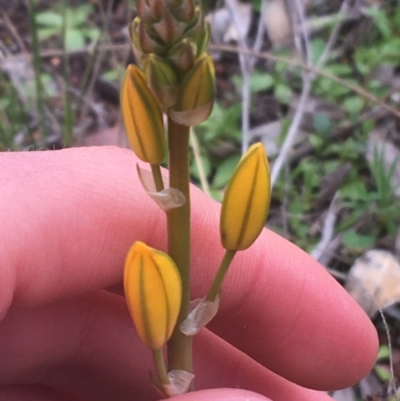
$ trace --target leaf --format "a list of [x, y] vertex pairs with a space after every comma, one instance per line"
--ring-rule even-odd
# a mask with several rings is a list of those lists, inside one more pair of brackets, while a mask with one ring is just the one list
[[344, 185], [340, 188], [340, 195], [341, 199], [346, 199], [356, 201], [366, 201], [368, 198], [368, 193], [364, 182], [358, 179], [356, 179]]
[[358, 234], [355, 230], [349, 229], [343, 233], [342, 243], [349, 249], [353, 251], [360, 252], [365, 250], [373, 246], [376, 241], [376, 235], [366, 235]]
[[83, 4], [75, 8], [67, 10], [67, 14], [70, 27], [76, 27], [80, 25], [87, 24], [88, 19], [89, 15], [93, 10], [93, 9], [92, 5], [88, 4]]
[[[210, 174], [211, 170], [211, 166], [209, 158], [205, 155], [201, 155], [201, 160], [204, 171], [206, 177]], [[190, 175], [199, 181], [200, 179], [200, 175], [198, 169], [197, 164], [194, 159], [195, 158], [192, 158], [190, 168]]]
[[324, 41], [320, 38], [315, 38], [317, 39], [313, 39], [311, 43], [311, 48], [312, 60], [313, 64], [316, 64], [325, 49], [326, 45], [325, 41]]
[[286, 104], [288, 104], [290, 101], [292, 94], [291, 88], [286, 85], [282, 84], [278, 84], [275, 88], [275, 95], [280, 102]]
[[345, 108], [349, 113], [350, 115], [355, 116], [359, 114], [362, 110], [364, 106], [364, 102], [360, 97], [356, 96], [352, 96], [345, 99], [343, 104]]
[[90, 40], [95, 41], [99, 39], [101, 35], [101, 31], [99, 29], [95, 28], [87, 28], [89, 29], [85, 29], [84, 33], [86, 37], [88, 37]]
[[57, 13], [50, 11], [46, 12], [37, 13], [36, 16], [36, 20], [37, 24], [43, 25], [43, 26], [61, 29], [63, 24], [63, 17], [58, 13]]
[[66, 33], [65, 40], [65, 46], [67, 50], [75, 50], [82, 49], [85, 45], [85, 39], [80, 30], [76, 29], [72, 30], [68, 30]]
[[320, 135], [326, 138], [326, 137], [330, 135], [332, 130], [332, 125], [330, 120], [325, 114], [316, 112], [313, 119], [313, 125], [316, 132]]
[[389, 346], [385, 345], [381, 345], [379, 349], [377, 357], [377, 361], [384, 359], [388, 359], [390, 356], [391, 352]]
[[[251, 93], [256, 93], [264, 91], [270, 89], [274, 85], [275, 81], [272, 75], [267, 73], [262, 73], [258, 71], [254, 71], [250, 78], [250, 89]], [[240, 91], [243, 84], [243, 77], [235, 74], [232, 78], [232, 82], [233, 82], [238, 92]]]
[[38, 34], [39, 40], [44, 40], [52, 36], [53, 35], [58, 34], [59, 32], [57, 29], [53, 28], [41, 28], [38, 30]]
[[251, 77], [250, 80], [250, 89], [252, 93], [255, 93], [267, 90], [271, 88], [274, 84], [274, 79], [272, 75], [267, 73], [264, 73], [254, 72]]
[[238, 163], [240, 159], [240, 155], [234, 155], [224, 160], [219, 166], [213, 181], [213, 186], [219, 188], [226, 186], [226, 185], [231, 177], [234, 170]]
[[391, 380], [392, 376], [390, 370], [387, 366], [379, 365], [375, 365], [374, 369], [379, 378], [384, 382], [388, 382]]
[[324, 144], [324, 140], [319, 136], [314, 134], [310, 134], [309, 137], [310, 144], [312, 145], [315, 150], [319, 150], [322, 148]]

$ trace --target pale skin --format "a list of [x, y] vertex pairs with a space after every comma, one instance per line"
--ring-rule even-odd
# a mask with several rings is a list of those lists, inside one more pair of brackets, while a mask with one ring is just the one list
[[[140, 186], [136, 174], [136, 160], [131, 151], [112, 148], [81, 148], [68, 150], [25, 153], [1, 153], [0, 161], [0, 401], [127, 401], [160, 399], [148, 380], [148, 371], [152, 370], [151, 353], [140, 342], [136, 334], [123, 297], [119, 294], [124, 259], [129, 246], [136, 240], [145, 241], [148, 245], [165, 250], [165, 217]], [[375, 329], [367, 317], [351, 298], [319, 264], [297, 247], [266, 229], [252, 247], [237, 255], [224, 282], [220, 310], [213, 322], [196, 337], [194, 352], [197, 391], [175, 398], [175, 401], [262, 401], [327, 401], [331, 399], [322, 390], [346, 387], [360, 380], [373, 367], [378, 345]], [[223, 252], [219, 242], [218, 221], [219, 205], [193, 187], [192, 196], [193, 297], [205, 296]]]

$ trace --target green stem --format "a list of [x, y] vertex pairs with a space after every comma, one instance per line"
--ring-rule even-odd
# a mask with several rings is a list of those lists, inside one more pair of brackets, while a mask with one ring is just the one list
[[157, 193], [158, 192], [162, 191], [164, 188], [160, 165], [151, 165], [151, 169]]
[[235, 250], [227, 250], [222, 260], [216, 275], [209, 291], [204, 301], [214, 301], [219, 292], [221, 285], [229, 267], [237, 251]]
[[182, 281], [182, 304], [177, 323], [171, 338], [168, 342], [168, 370], [179, 369], [192, 373], [192, 339], [180, 332], [179, 327], [180, 323], [185, 319], [189, 313], [190, 293], [190, 206], [189, 183], [189, 154], [188, 150], [189, 142], [189, 127], [177, 124], [169, 118], [168, 123], [169, 161], [170, 188], [175, 188], [181, 191], [185, 197], [186, 201], [183, 206], [172, 210], [167, 213], [168, 238], [168, 252], [170, 256], [175, 262], [179, 270]]
[[44, 101], [45, 97], [45, 93], [42, 81], [42, 67], [40, 53], [40, 46], [38, 34], [38, 29], [36, 21], [36, 14], [33, 0], [29, 0], [29, 16], [32, 39], [33, 63], [34, 70], [35, 74], [36, 94], [36, 99], [37, 107], [39, 118], [39, 125], [41, 133], [43, 138], [39, 144], [40, 147], [46, 145], [43, 139], [47, 139], [48, 133], [48, 128], [46, 123], [45, 112], [45, 106]]
[[71, 99], [71, 94], [69, 89], [70, 81], [70, 73], [68, 55], [66, 47], [66, 37], [68, 24], [67, 17], [68, 19], [69, 0], [64, 0], [63, 9], [62, 36], [62, 52], [63, 68], [64, 90], [64, 117], [63, 136], [63, 140], [64, 146], [69, 147], [73, 147], [73, 130], [74, 122]]
[[153, 359], [158, 378], [158, 379], [161, 383], [162, 384], [169, 384], [169, 379], [167, 373], [164, 359], [163, 350], [162, 348], [156, 350], [152, 350]]

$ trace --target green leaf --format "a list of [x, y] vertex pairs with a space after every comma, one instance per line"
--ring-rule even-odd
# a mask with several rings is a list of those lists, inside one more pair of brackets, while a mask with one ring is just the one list
[[252, 93], [255, 93], [270, 89], [274, 84], [274, 79], [271, 74], [265, 73], [254, 72], [250, 79], [250, 89]]
[[380, 365], [375, 365], [374, 369], [376, 373], [382, 381], [387, 382], [389, 382], [390, 381], [392, 377], [390, 371], [390, 370], [388, 367]]
[[309, 140], [311, 144], [315, 150], [319, 150], [323, 147], [324, 143], [324, 140], [319, 136], [314, 134], [310, 134], [309, 136]]
[[278, 84], [275, 88], [275, 95], [280, 102], [284, 104], [288, 104], [290, 102], [292, 94], [292, 92], [289, 86], [282, 84]]
[[341, 199], [344, 199], [356, 201], [367, 201], [369, 197], [368, 196], [368, 192], [363, 181], [359, 180], [356, 180], [349, 182], [342, 186], [340, 190], [340, 195]]
[[63, 18], [60, 14], [50, 11], [46, 11], [48, 12], [44, 12], [38, 13], [36, 15], [36, 22], [41, 25], [48, 27], [56, 28], [61, 29], [63, 24]]
[[228, 182], [240, 159], [240, 155], [234, 155], [224, 160], [220, 165], [215, 175], [212, 185], [217, 188], [221, 188], [225, 186]]
[[116, 69], [112, 69], [110, 70], [109, 70], [104, 73], [103, 72], [102, 78], [105, 80], [113, 82], [114, 81], [118, 81], [119, 79], [119, 75], [117, 70]]
[[379, 349], [377, 357], [377, 361], [384, 359], [386, 359], [390, 358], [391, 353], [390, 349], [388, 345], [381, 345]]
[[366, 250], [374, 245], [376, 241], [376, 235], [366, 235], [358, 234], [354, 229], [349, 229], [343, 233], [342, 241], [345, 246], [352, 251], [361, 252]]
[[320, 58], [326, 46], [326, 43], [321, 38], [317, 38], [311, 41], [311, 51], [313, 64], [316, 64]]
[[326, 114], [316, 112], [313, 119], [313, 123], [315, 131], [320, 135], [326, 138], [327, 137], [331, 134], [332, 126], [330, 119], [325, 115]]
[[91, 5], [88, 4], [89, 8], [84, 5], [79, 6], [73, 9], [71, 9], [67, 10], [68, 21], [71, 27], [76, 27], [87, 23], [90, 12], [91, 13], [92, 9]]
[[364, 106], [364, 100], [357, 96], [351, 96], [353, 97], [349, 97], [344, 100], [344, 105], [345, 109], [349, 112], [350, 115], [355, 116], [359, 114], [363, 108]]
[[90, 28], [92, 29], [86, 29], [84, 32], [85, 36], [87, 36], [91, 41], [95, 41], [99, 39], [101, 35], [101, 31], [99, 29], [95, 28]]
[[[251, 93], [257, 93], [266, 90], [270, 89], [274, 85], [275, 81], [272, 75], [267, 73], [263, 73], [258, 71], [254, 71], [250, 78], [250, 89]], [[242, 76], [234, 75], [232, 80], [238, 92], [240, 89], [243, 84], [243, 80]]]
[[72, 30], [68, 30], [66, 33], [65, 41], [65, 45], [66, 49], [70, 50], [74, 50], [81, 49], [85, 46], [85, 39], [80, 30], [76, 29]]
[[38, 30], [38, 34], [39, 40], [43, 40], [47, 39], [53, 35], [61, 33], [60, 32], [58, 29], [54, 28], [41, 28], [39, 29]]
[[331, 65], [326, 67], [327, 72], [329, 72], [334, 75], [341, 76], [346, 76], [352, 74], [352, 69], [349, 65], [345, 64], [333, 64]]
[[[190, 171], [191, 176], [194, 178], [198, 181], [200, 181], [200, 175], [198, 169], [197, 164], [194, 158], [191, 158]], [[210, 174], [211, 170], [211, 165], [208, 157], [202, 155], [201, 158], [202, 166], [204, 170], [206, 177]]]

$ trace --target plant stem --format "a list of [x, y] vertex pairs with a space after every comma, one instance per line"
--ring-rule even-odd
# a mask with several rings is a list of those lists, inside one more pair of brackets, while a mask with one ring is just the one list
[[70, 71], [68, 62], [68, 57], [66, 45], [67, 21], [68, 16], [69, 0], [64, 0], [63, 9], [62, 36], [62, 45], [63, 55], [62, 55], [64, 87], [64, 117], [63, 136], [63, 140], [64, 146], [69, 147], [73, 146], [73, 131], [74, 121], [71, 100], [71, 96], [69, 88], [70, 82]]
[[162, 191], [164, 188], [164, 186], [161, 172], [160, 165], [151, 165], [151, 169], [157, 193], [158, 192]]
[[158, 378], [159, 381], [163, 384], [169, 384], [169, 379], [167, 373], [164, 359], [163, 350], [162, 348], [156, 350], [152, 350], [153, 359]]
[[189, 142], [189, 127], [184, 126], [176, 123], [169, 118], [168, 123], [169, 161], [170, 187], [175, 188], [181, 191], [185, 197], [186, 201], [183, 206], [172, 210], [167, 213], [168, 238], [168, 253], [178, 267], [182, 281], [182, 304], [177, 323], [171, 338], [168, 342], [168, 370], [179, 369], [192, 373], [192, 342], [191, 338], [184, 335], [179, 329], [180, 323], [186, 318], [189, 313], [190, 291], [190, 206], [189, 183], [189, 154], [188, 150]]
[[48, 128], [46, 124], [45, 113], [45, 108], [44, 101], [45, 95], [41, 77], [42, 69], [40, 53], [40, 46], [38, 34], [38, 28], [36, 22], [36, 16], [35, 11], [34, 4], [33, 0], [29, 0], [28, 4], [29, 6], [29, 16], [30, 26], [32, 37], [33, 64], [35, 75], [36, 95], [36, 99], [37, 107], [39, 118], [39, 127], [41, 132], [42, 138], [38, 146], [44, 146], [48, 135]]
[[233, 259], [237, 251], [235, 250], [227, 250], [225, 253], [218, 270], [210, 289], [204, 301], [214, 301], [219, 292], [222, 282]]

